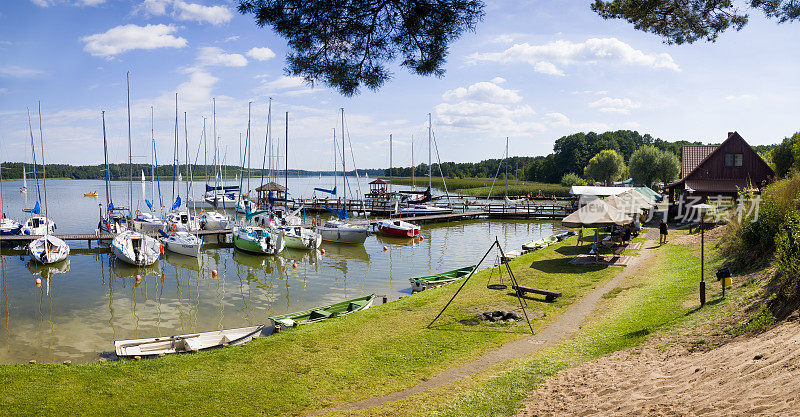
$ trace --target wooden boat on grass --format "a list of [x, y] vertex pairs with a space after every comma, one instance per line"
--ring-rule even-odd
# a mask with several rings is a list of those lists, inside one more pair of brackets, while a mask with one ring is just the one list
[[427, 276], [415, 277], [409, 278], [412, 288], [412, 292], [419, 292], [431, 288], [442, 286], [459, 280], [471, 274], [477, 267], [477, 265], [470, 266]]
[[304, 311], [278, 316], [270, 317], [277, 324], [287, 328], [295, 327], [299, 325], [312, 323], [331, 318], [342, 316], [371, 307], [376, 295], [371, 293], [370, 295], [358, 298], [347, 300], [326, 306], [314, 308]]
[[274, 330], [274, 324], [266, 326], [262, 325], [239, 328], [164, 337], [137, 339], [115, 341], [115, 352], [118, 357], [153, 356], [163, 354], [196, 352], [231, 345], [239, 345], [258, 337], [271, 335]]

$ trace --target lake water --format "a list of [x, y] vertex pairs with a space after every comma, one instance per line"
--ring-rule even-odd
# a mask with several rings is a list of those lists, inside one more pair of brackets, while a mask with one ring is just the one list
[[[161, 336], [262, 324], [268, 316], [301, 310], [373, 293], [394, 299], [411, 293], [408, 278], [457, 268], [476, 263], [497, 236], [506, 250], [518, 249], [523, 243], [562, 231], [559, 223], [548, 221], [523, 221], [478, 220], [423, 225], [421, 242], [372, 235], [363, 246], [323, 244], [326, 253], [289, 251], [273, 257], [247, 255], [236, 251], [229, 245], [208, 242], [198, 259], [167, 253], [154, 266], [139, 269], [114, 261], [107, 249], [87, 248], [87, 242], [69, 241], [72, 251], [68, 260], [59, 265], [46, 267], [34, 265], [22, 249], [3, 248], [0, 257], [4, 270], [0, 300], [0, 363], [20, 363], [34, 359], [40, 362], [81, 362], [97, 360], [103, 352], [113, 351], [113, 340]], [[50, 180], [48, 184], [49, 215], [57, 224], [57, 233], [93, 233], [97, 226], [100, 204], [105, 204], [104, 181]], [[24, 219], [23, 207], [32, 206], [36, 196], [35, 183], [29, 179], [27, 198], [18, 191], [21, 181], [4, 181], [3, 212], [12, 218]], [[314, 186], [333, 186], [333, 178], [289, 178], [289, 189], [300, 195], [311, 196]], [[114, 182], [112, 191], [116, 205], [127, 205], [128, 183]], [[140, 206], [141, 185], [134, 183], [134, 207]], [[166, 202], [171, 200], [171, 183], [165, 182], [162, 187]], [[98, 190], [100, 198], [85, 198], [82, 193]], [[41, 288], [35, 285], [36, 277], [42, 278]], [[253, 179], [251, 185], [258, 186], [261, 179]], [[136, 282], [135, 275], [142, 275], [141, 283]], [[218, 277], [212, 277], [212, 270], [218, 270]], [[193, 188], [200, 190], [203, 184], [199, 183]]]

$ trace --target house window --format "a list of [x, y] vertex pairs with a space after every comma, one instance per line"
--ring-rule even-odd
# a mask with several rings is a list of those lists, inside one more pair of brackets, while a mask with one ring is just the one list
[[734, 154], [734, 166], [739, 167], [741, 167], [743, 163], [743, 154], [739, 153], [738, 154]]
[[730, 167], [734, 165], [734, 155], [730, 153], [726, 153], [724, 156], [724, 162], [726, 167]]

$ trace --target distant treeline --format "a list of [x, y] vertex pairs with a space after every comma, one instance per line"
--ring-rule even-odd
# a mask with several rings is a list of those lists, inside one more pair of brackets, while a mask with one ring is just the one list
[[[76, 166], [64, 164], [47, 164], [46, 173], [48, 178], [89, 179], [105, 179], [105, 165]], [[33, 164], [16, 162], [5, 162], [0, 164], [3, 179], [22, 179], [24, 164], [28, 180], [34, 179]], [[113, 180], [127, 180], [131, 173], [129, 164], [109, 164], [110, 178]], [[213, 178], [214, 166], [190, 165], [194, 180], [203, 179], [206, 175]], [[328, 175], [333, 175], [333, 171], [288, 170], [289, 177]], [[151, 166], [147, 164], [133, 164], [133, 179], [139, 179], [143, 170], [147, 179], [151, 178]], [[158, 173], [160, 180], [171, 180], [174, 172], [172, 165], [158, 165]], [[233, 178], [241, 173], [241, 168], [237, 166], [223, 166], [222, 171], [226, 178]], [[384, 174], [384, 169], [358, 169], [359, 175], [379, 176]], [[262, 175], [262, 169], [250, 169], [250, 176], [256, 178]], [[188, 179], [187, 170], [182, 164], [178, 170], [184, 178]], [[41, 176], [43, 166], [37, 165], [37, 173]], [[284, 170], [280, 170], [274, 175], [284, 177]], [[355, 175], [355, 171], [349, 171], [347, 175]]]

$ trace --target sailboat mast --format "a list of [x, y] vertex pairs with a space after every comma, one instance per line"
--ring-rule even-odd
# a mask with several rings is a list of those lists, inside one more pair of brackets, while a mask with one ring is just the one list
[[[175, 118], [174, 137], [173, 160], [173, 172], [172, 193], [172, 197], [173, 205], [176, 200], [176, 183], [178, 172], [178, 106], [178, 93], [175, 93]], [[179, 183], [178, 185], [178, 197], [179, 195]]]
[[[251, 133], [251, 107], [252, 103], [250, 100], [248, 103], [248, 116], [247, 131], [246, 136], [248, 140], [248, 145], [249, 147], [249, 141]], [[248, 172], [247, 179], [247, 196], [250, 192], [250, 180], [251, 160], [250, 153], [248, 147], [247, 157], [247, 168]]]
[[[285, 117], [285, 187], [286, 191], [285, 192], [284, 199], [287, 199], [288, 195], [288, 128], [289, 114], [290, 113], [286, 112]], [[287, 206], [288, 208], [288, 200], [287, 202]]]
[[40, 136], [40, 144], [42, 151], [42, 161], [43, 183], [44, 196], [45, 214], [45, 236], [49, 235], [49, 219], [47, 199], [46, 176], [46, 169], [45, 156], [43, 142], [43, 132], [41, 110], [41, 103], [39, 100], [38, 105], [39, 120]]
[[413, 133], [411, 136], [411, 153], [412, 183], [412, 189], [416, 189], [415, 180], [415, 174], [414, 153], [414, 144]]
[[217, 157], [218, 153], [217, 148], [217, 132], [216, 123], [215, 102], [215, 98], [212, 98], [212, 119], [213, 129], [214, 153], [213, 161], [214, 167], [214, 173], [215, 179], [214, 184], [215, 188], [214, 195], [214, 205], [216, 209], [217, 194], [216, 188], [219, 184], [219, 180], [217, 174]]
[[429, 120], [428, 133], [428, 150], [429, 162], [428, 166], [429, 187], [428, 185], [429, 190], [430, 190], [432, 183], [432, 167], [431, 163], [432, 159], [431, 155], [431, 132], [432, 128], [431, 121], [431, 113], [429, 113], [428, 116]]
[[106, 132], [105, 119], [104, 117], [105, 111], [101, 111], [102, 123], [103, 130], [104, 150], [104, 156], [106, 168], [106, 201], [107, 203], [106, 207], [107, 213], [110, 206], [111, 199], [110, 190], [110, 169], [108, 159], [107, 145]]
[[337, 179], [338, 175], [337, 173], [338, 169], [337, 166], [338, 164], [337, 159], [338, 149], [336, 143], [335, 128], [332, 129], [333, 139], [333, 149], [334, 163], [333, 167], [334, 179], [334, 190], [336, 189], [337, 183]]
[[392, 168], [392, 148], [393, 150], [392, 143], [392, 135], [390, 132], [389, 140], [390, 150], [389, 154], [390, 158], [389, 165], [389, 176], [390, 178], [389, 185], [391, 191]]
[[341, 108], [342, 136], [342, 163], [343, 185], [343, 193], [344, 201], [346, 201], [347, 195], [346, 167], [345, 156], [345, 147], [344, 142], [345, 144], [344, 112], [344, 108]]
[[[188, 137], [187, 118], [187, 114], [188, 113], [184, 112], [184, 122], [185, 144], [185, 172], [187, 172], [187, 177], [189, 176], [189, 156]], [[185, 188], [186, 188], [186, 197], [187, 211], [188, 213], [189, 193], [189, 188], [190, 184], [187, 178]]]
[[505, 195], [508, 196], [508, 149], [509, 139], [507, 136], [506, 141], [505, 170]]
[[202, 135], [203, 139], [204, 155], [204, 174], [206, 186], [208, 184], [207, 165], [207, 146], [206, 123], [206, 119], [204, 116], [203, 121], [203, 130]]
[[154, 204], [155, 200], [155, 188], [156, 184], [155, 179], [155, 162], [156, 164], [155, 155], [156, 149], [155, 149], [154, 126], [154, 113], [153, 106], [151, 106], [151, 139], [153, 150], [152, 148], [151, 167], [151, 197]]
[[129, 70], [126, 74], [127, 94], [127, 107], [128, 137], [129, 159], [129, 216], [131, 216], [130, 210], [132, 210], [132, 191], [133, 187], [132, 182], [133, 173], [132, 158], [132, 150], [131, 127], [130, 98], [130, 73]]

